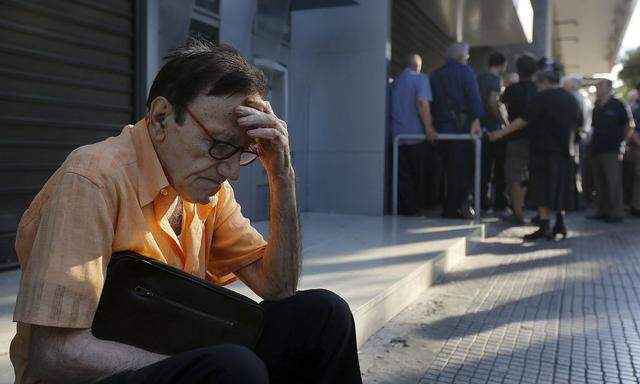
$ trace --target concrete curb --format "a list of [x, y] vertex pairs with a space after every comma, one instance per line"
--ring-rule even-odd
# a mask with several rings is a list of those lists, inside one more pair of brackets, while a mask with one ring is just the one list
[[428, 288], [432, 286], [450, 270], [452, 266], [462, 261], [468, 251], [472, 249], [477, 242], [485, 239], [485, 224], [481, 224], [471, 230], [469, 234], [459, 239], [447, 249], [429, 260], [402, 279], [380, 293], [370, 300], [353, 311], [357, 334], [357, 344], [359, 349], [365, 343], [367, 339], [410, 304], [423, 292]]

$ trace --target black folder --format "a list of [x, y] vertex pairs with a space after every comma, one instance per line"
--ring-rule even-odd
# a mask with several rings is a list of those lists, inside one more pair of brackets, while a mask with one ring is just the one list
[[262, 331], [264, 316], [263, 308], [252, 300], [231, 290], [216, 285], [156, 260], [131, 252], [122, 252], [113, 254], [108, 266], [106, 279], [92, 326], [92, 333], [96, 338], [123, 343], [161, 354], [172, 355], [193, 349], [221, 344], [237, 344], [253, 349], [257, 343]]

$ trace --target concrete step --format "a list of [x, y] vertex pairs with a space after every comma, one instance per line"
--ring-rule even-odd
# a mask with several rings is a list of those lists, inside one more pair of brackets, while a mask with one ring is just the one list
[[[484, 225], [474, 225], [465, 221], [427, 218], [393, 217], [383, 217], [306, 213], [302, 215], [303, 229], [303, 273], [299, 289], [325, 288], [333, 291], [343, 297], [349, 304], [353, 312], [357, 329], [358, 346], [362, 345], [368, 338], [419, 296], [426, 289], [432, 285], [455, 264], [461, 261], [474, 243], [484, 238]], [[235, 282], [228, 287], [259, 301], [258, 297], [240, 282]], [[267, 237], [267, 223], [255, 223], [256, 227]]]
[[[466, 252], [473, 243], [484, 237], [484, 227], [457, 220], [429, 219], [424, 218], [359, 216], [306, 213], [302, 215], [303, 229], [303, 274], [299, 289], [324, 288], [336, 292], [348, 302], [354, 314], [357, 331], [358, 346], [362, 345], [368, 338], [409, 304], [465, 256]], [[14, 377], [8, 354], [10, 340], [15, 333], [15, 324], [11, 321], [19, 280], [19, 270], [0, 273], [0, 384], [10, 384]], [[229, 287], [259, 301], [258, 297], [239, 281]], [[260, 222], [254, 224], [267, 238], [268, 234], [268, 222]]]

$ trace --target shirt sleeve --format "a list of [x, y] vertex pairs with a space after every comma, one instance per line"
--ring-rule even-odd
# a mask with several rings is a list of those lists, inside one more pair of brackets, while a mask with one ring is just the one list
[[620, 123], [626, 127], [629, 124], [633, 124], [633, 115], [630, 109], [626, 104], [621, 102], [620, 105], [621, 105], [620, 112]]
[[492, 76], [492, 82], [490, 91], [500, 93], [501, 91], [501, 80], [499, 76]]
[[251, 224], [249, 220], [242, 215], [240, 206], [235, 199], [232, 187], [226, 181], [222, 186], [216, 206], [216, 216], [213, 235], [212, 245], [207, 266], [207, 277], [212, 281], [218, 284], [226, 284], [235, 280], [234, 272], [254, 262], [262, 257], [267, 244], [263, 237]]
[[22, 265], [22, 276], [14, 314], [14, 321], [53, 327], [82, 328], [90, 328], [102, 291], [107, 265], [111, 255], [114, 227], [112, 213], [99, 186], [84, 176], [67, 171], [53, 189], [45, 208], [29, 222], [20, 225], [17, 235], [16, 247], [21, 247], [26, 232], [34, 235], [30, 251]]
[[419, 78], [417, 90], [416, 99], [422, 99], [428, 101], [432, 101], [432, 92], [428, 76], [422, 74]]

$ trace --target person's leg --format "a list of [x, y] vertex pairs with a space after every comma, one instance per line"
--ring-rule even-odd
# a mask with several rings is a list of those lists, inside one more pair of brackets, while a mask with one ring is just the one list
[[455, 195], [457, 191], [456, 189], [455, 172], [455, 155], [451, 142], [442, 142], [440, 145], [440, 150], [444, 175], [444, 192], [443, 215], [445, 216], [456, 215], [458, 208]]
[[220, 345], [211, 347], [197, 349], [179, 354], [140, 369], [133, 371], [126, 371], [102, 380], [97, 384], [185, 384], [198, 383], [205, 384], [268, 383], [268, 375], [265, 365], [256, 354], [245, 347], [234, 345]]
[[624, 207], [622, 184], [622, 164], [617, 153], [604, 154], [604, 166], [606, 177], [606, 188], [608, 199], [607, 203], [609, 216], [614, 219], [622, 219]]
[[415, 185], [416, 181], [415, 162], [414, 155], [415, 151], [413, 145], [399, 145], [398, 172], [398, 210], [400, 214], [406, 214], [411, 215], [417, 213], [419, 209], [416, 198], [416, 190]]
[[327, 290], [317, 289], [297, 292], [293, 297], [278, 301], [261, 303], [265, 311], [265, 323], [263, 333], [255, 351], [267, 365], [271, 384], [286, 383], [353, 383], [358, 384], [362, 383], [358, 359], [354, 321], [347, 303], [337, 295]]
[[[508, 186], [511, 203], [511, 207], [514, 214], [518, 221], [522, 221], [524, 216], [524, 200], [526, 191], [522, 184], [527, 165], [528, 157], [528, 143], [521, 141], [509, 141], [507, 144], [504, 171], [505, 178]], [[526, 148], [526, 154], [524, 151]]]
[[610, 212], [607, 211], [607, 199], [608, 199], [606, 187], [606, 172], [603, 166], [603, 156], [605, 156], [601, 154], [593, 157], [593, 177], [594, 187], [596, 194], [596, 217], [606, 217]]
[[502, 142], [497, 142], [493, 144], [494, 152], [493, 175], [493, 183], [495, 187], [495, 198], [494, 207], [496, 211], [502, 211], [507, 207], [506, 188], [506, 183], [504, 171], [505, 163], [505, 159], [506, 143]]
[[453, 149], [452, 151], [453, 161], [455, 165], [452, 170], [452, 174], [454, 181], [454, 187], [456, 191], [455, 196], [455, 210], [462, 212], [464, 216], [469, 216], [469, 208], [473, 207], [472, 194], [475, 193], [474, 188], [474, 182], [475, 178], [474, 169], [474, 147], [472, 143], [465, 141], [453, 141], [451, 145]]
[[640, 214], [640, 148], [634, 147], [630, 150], [632, 151], [631, 155], [633, 166], [633, 178], [632, 195], [632, 199], [631, 203], [632, 213], [636, 214]]
[[486, 210], [491, 208], [491, 187], [493, 162], [494, 158], [493, 148], [493, 143], [491, 143], [487, 140], [483, 140], [482, 145], [481, 170], [481, 209]]

